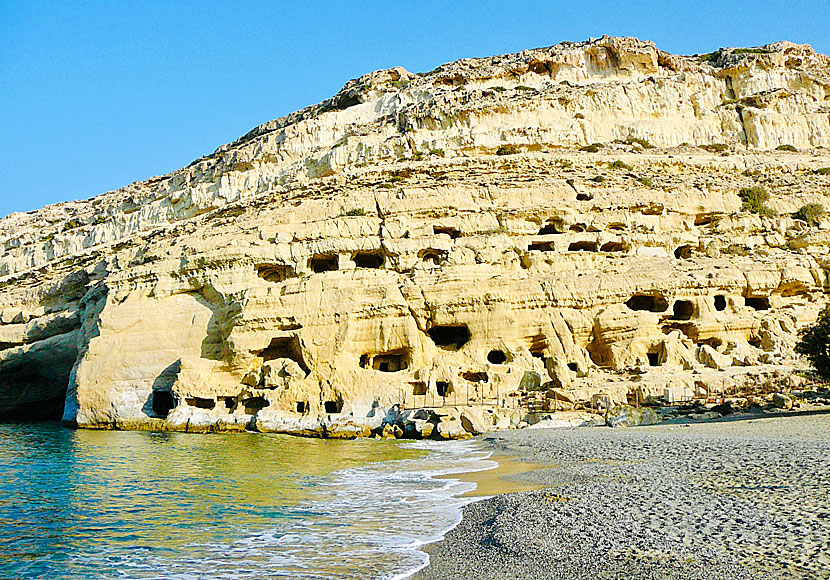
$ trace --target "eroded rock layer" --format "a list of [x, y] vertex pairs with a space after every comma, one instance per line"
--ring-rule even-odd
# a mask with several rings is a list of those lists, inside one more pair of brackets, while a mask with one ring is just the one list
[[[85, 427], [279, 431], [310, 435], [351, 436], [410, 426], [420, 435], [455, 436], [518, 423], [537, 392], [545, 409], [622, 404], [630, 397], [681, 397], [700, 392], [730, 392], [752, 384], [784, 380], [799, 363], [792, 352], [799, 328], [812, 321], [826, 300], [828, 229], [790, 215], [806, 204], [825, 204], [830, 177], [830, 61], [806, 46], [786, 43], [686, 57], [670, 55], [634, 38], [606, 38], [490, 58], [462, 60], [416, 76], [398, 67], [351, 80], [333, 99], [260, 127], [187, 168], [84, 201], [61, 204], [0, 220], [0, 418], [55, 417]], [[763, 212], [743, 211], [739, 191], [754, 186], [771, 194]]]

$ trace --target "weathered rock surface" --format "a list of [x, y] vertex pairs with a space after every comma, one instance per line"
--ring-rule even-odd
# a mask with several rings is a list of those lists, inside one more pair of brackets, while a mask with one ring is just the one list
[[[86, 427], [228, 431], [250, 429], [339, 438], [365, 435], [454, 437], [517, 425], [524, 419], [519, 409], [538, 394], [543, 409], [607, 408], [662, 397], [668, 388], [696, 393], [727, 393], [758, 383], [782, 381], [800, 362], [792, 353], [798, 330], [817, 317], [828, 281], [828, 231], [790, 216], [805, 203], [825, 203], [830, 185], [830, 140], [830, 59], [803, 45], [782, 42], [755, 49], [724, 49], [711, 55], [675, 56], [634, 38], [606, 38], [495, 57], [457, 61], [417, 76], [397, 67], [352, 80], [330, 100], [261, 126], [184, 169], [84, 201], [62, 203], [0, 221], [0, 418], [55, 417]], [[740, 187], [765, 186], [775, 216], [741, 212]], [[416, 417], [417, 408], [452, 409]]]

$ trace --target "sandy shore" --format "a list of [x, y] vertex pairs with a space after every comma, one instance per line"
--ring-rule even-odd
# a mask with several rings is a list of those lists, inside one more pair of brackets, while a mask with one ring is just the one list
[[544, 488], [499, 495], [466, 506], [463, 521], [440, 542], [427, 547], [432, 564], [414, 577], [419, 580], [552, 579], [830, 579], [830, 414], [618, 429], [596, 428], [508, 431], [481, 439], [498, 455], [512, 457], [514, 463], [530, 462], [548, 464], [545, 468], [506, 477]]

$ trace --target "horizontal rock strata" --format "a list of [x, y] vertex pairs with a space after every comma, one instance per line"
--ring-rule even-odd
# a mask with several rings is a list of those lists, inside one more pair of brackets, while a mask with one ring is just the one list
[[[397, 67], [352, 80], [330, 100], [265, 125], [181, 170], [84, 201], [65, 203], [0, 219], [0, 418], [58, 417], [83, 427], [198, 430], [258, 430], [339, 437], [376, 434], [453, 437], [518, 424], [528, 408], [611, 407], [630, 398], [732, 392], [749, 385], [792, 380], [796, 334], [826, 303], [828, 229], [791, 217], [805, 203], [826, 204], [830, 174], [830, 70], [828, 58], [803, 45], [782, 42], [755, 49], [725, 49], [709, 55], [674, 56], [633, 38], [606, 38], [495, 57], [457, 61], [417, 76]], [[771, 197], [763, 214], [743, 211], [739, 191], [763, 186]]]

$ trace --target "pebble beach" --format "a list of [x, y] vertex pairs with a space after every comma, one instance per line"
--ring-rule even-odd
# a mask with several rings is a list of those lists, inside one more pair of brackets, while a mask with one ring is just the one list
[[495, 495], [466, 506], [462, 522], [440, 542], [426, 547], [431, 562], [415, 579], [674, 579], [692, 580], [739, 579], [830, 579], [830, 414], [807, 415], [628, 428], [539, 429], [503, 432], [480, 439], [497, 456], [546, 466], [507, 478], [540, 486], [537, 490]]

